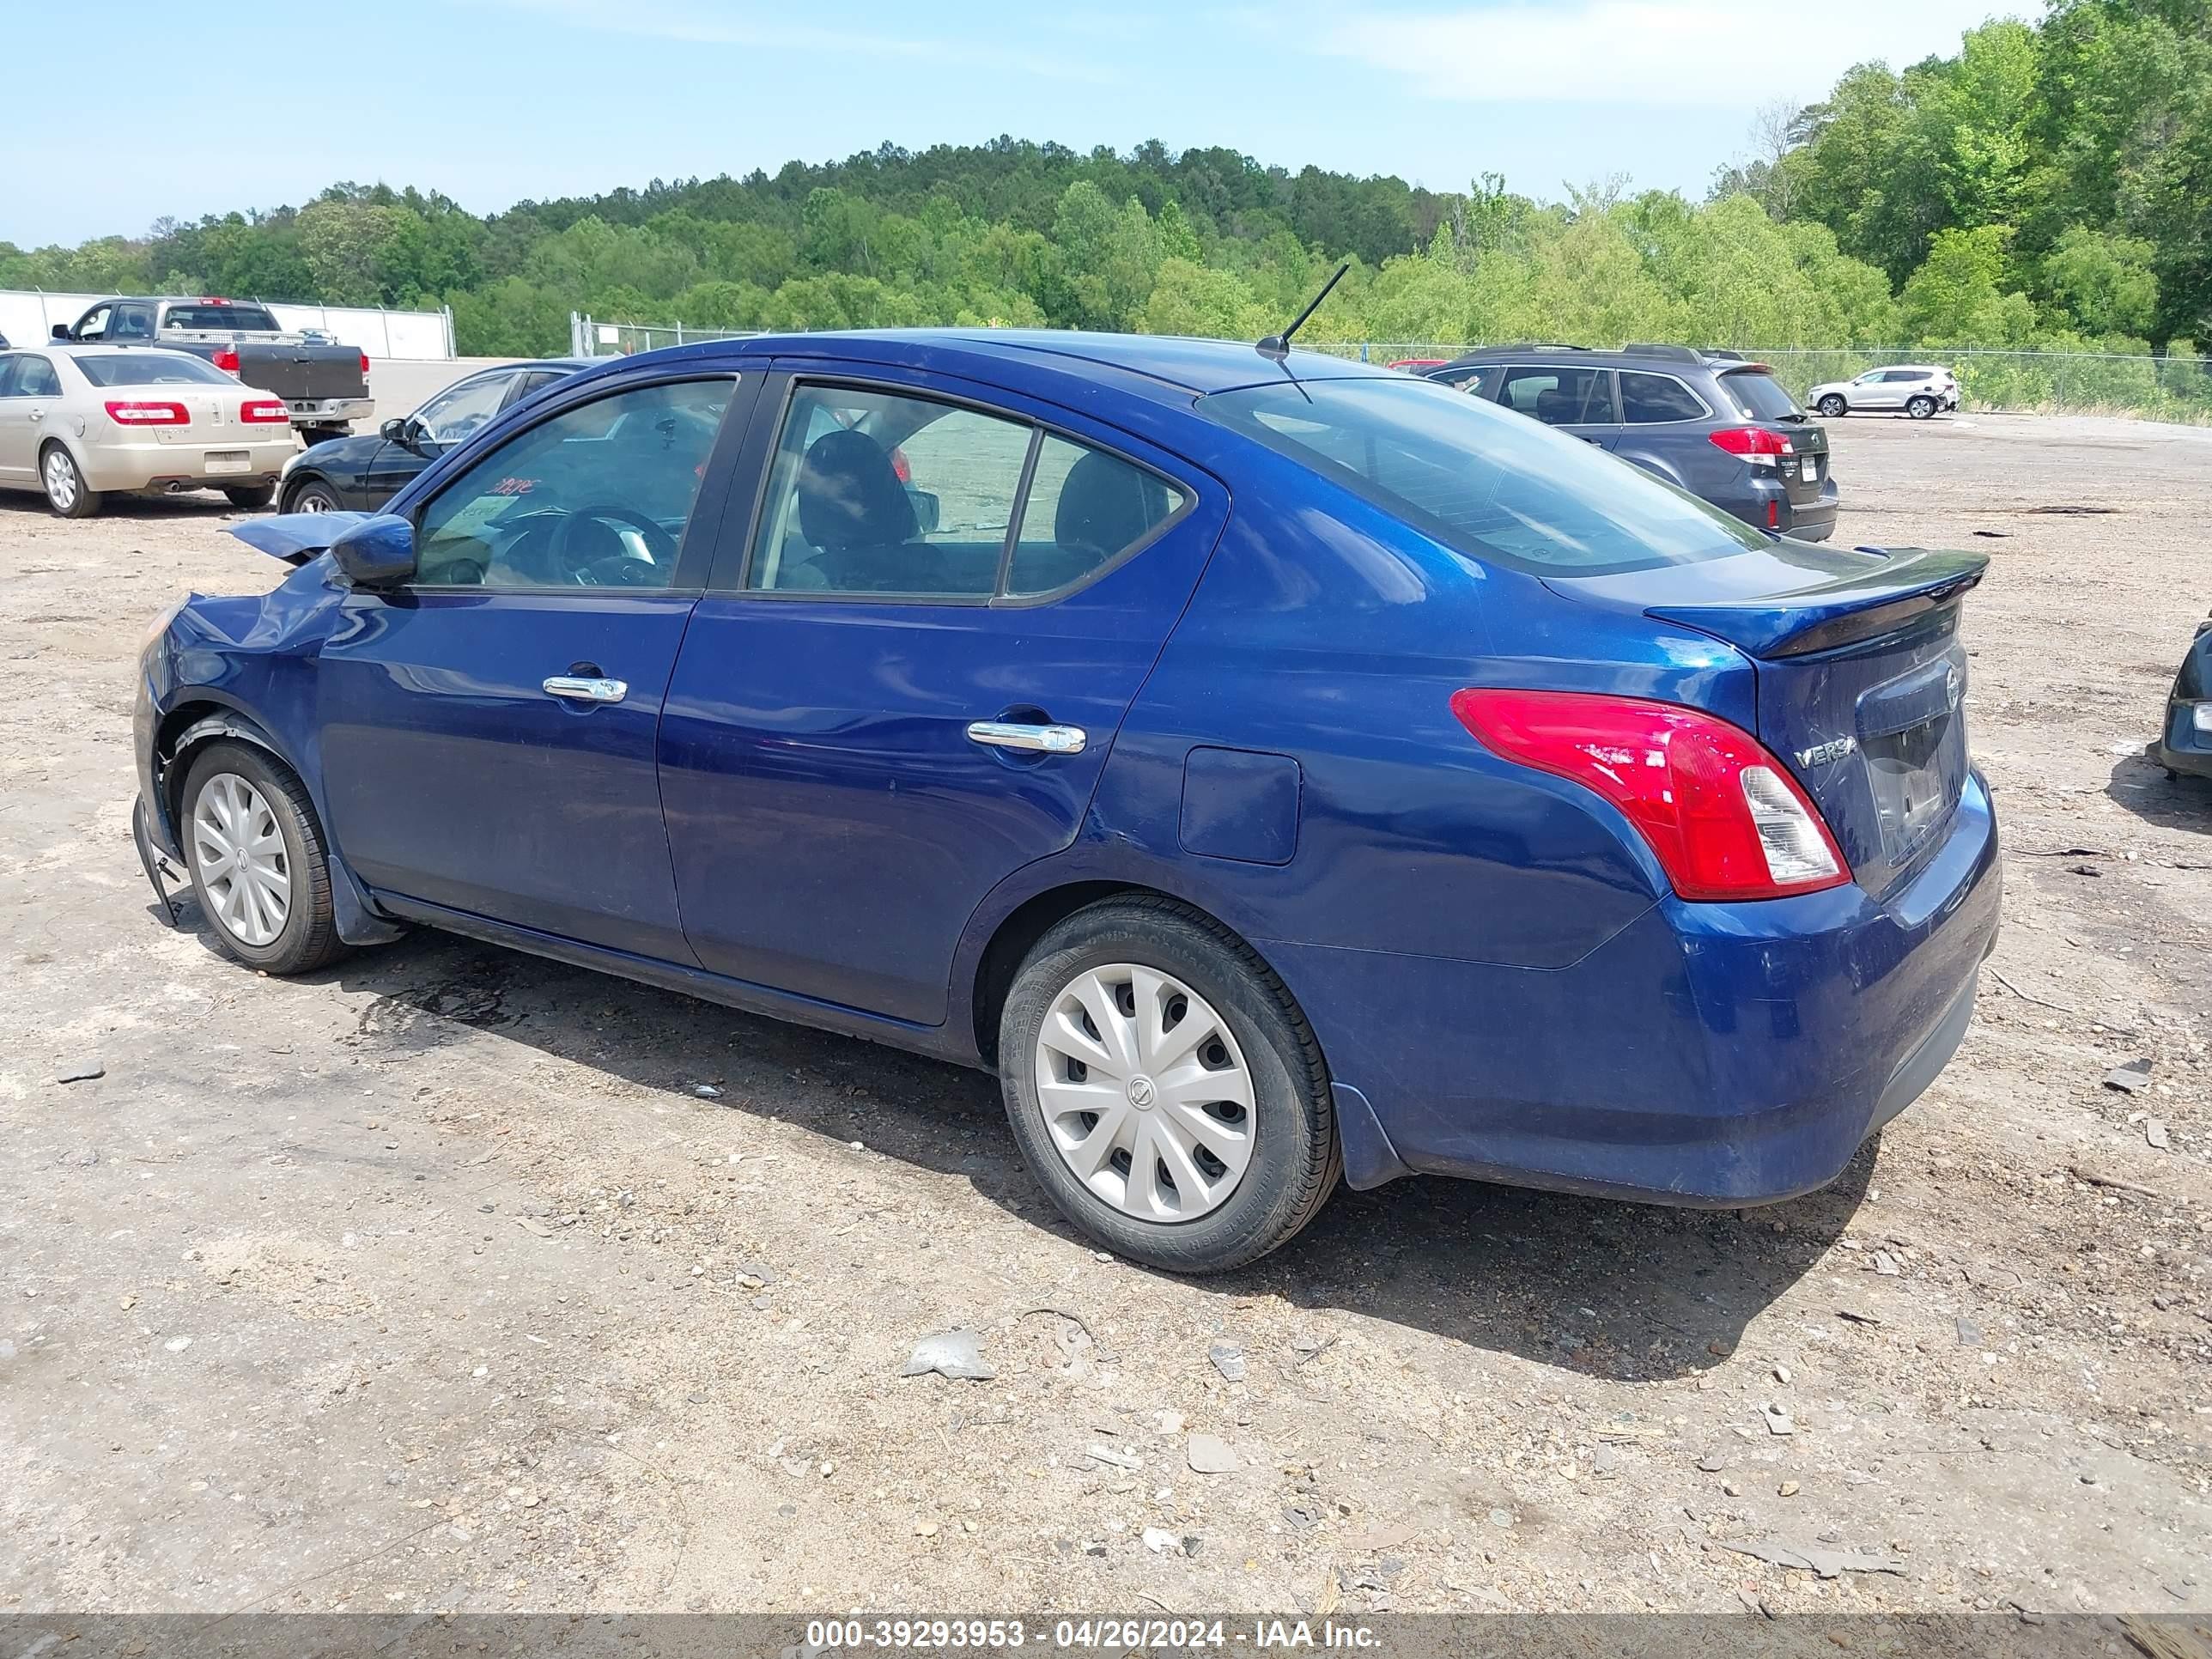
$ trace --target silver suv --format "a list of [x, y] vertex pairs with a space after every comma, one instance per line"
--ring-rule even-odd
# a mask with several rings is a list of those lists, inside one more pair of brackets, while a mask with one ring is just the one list
[[1917, 419], [1929, 419], [1940, 412], [1957, 410], [1961, 398], [1958, 381], [1950, 368], [1935, 365], [1891, 365], [1869, 369], [1853, 380], [1816, 386], [1807, 394], [1806, 404], [1827, 420], [1857, 412], [1904, 412]]

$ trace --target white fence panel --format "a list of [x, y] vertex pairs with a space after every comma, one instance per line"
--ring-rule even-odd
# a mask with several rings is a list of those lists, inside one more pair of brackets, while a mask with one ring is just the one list
[[[268, 307], [282, 326], [291, 329], [314, 328], [326, 332], [341, 343], [355, 345], [374, 357], [427, 361], [451, 359], [454, 355], [449, 313], [443, 311], [418, 312], [270, 302]], [[90, 307], [111, 295], [0, 290], [0, 333], [17, 346], [46, 342], [55, 323], [72, 324]]]

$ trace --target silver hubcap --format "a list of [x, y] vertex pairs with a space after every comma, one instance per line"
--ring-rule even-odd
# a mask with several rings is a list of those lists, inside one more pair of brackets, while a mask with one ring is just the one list
[[290, 889], [289, 860], [281, 830], [272, 808], [252, 782], [236, 775], [221, 774], [210, 779], [198, 796], [191, 823], [192, 854], [202, 888], [223, 929], [245, 944], [258, 947], [268, 945], [281, 933], [288, 919]]
[[319, 492], [311, 490], [301, 496], [297, 506], [297, 511], [307, 514], [320, 514], [331, 510], [331, 503], [328, 498]]
[[65, 453], [57, 448], [48, 453], [44, 465], [44, 478], [50, 500], [56, 507], [65, 510], [75, 504], [78, 492], [78, 484], [74, 467]]
[[1249, 1165], [1255, 1133], [1255, 1101], [1250, 1073], [1227, 1023], [1195, 992], [1158, 969], [1115, 963], [1086, 971], [1061, 989], [1048, 1009], [1035, 1054], [1036, 1080], [1047, 1131], [1068, 1169], [1095, 1194], [1127, 1216], [1154, 1222], [1188, 1221], [1215, 1210], [1234, 1193]]

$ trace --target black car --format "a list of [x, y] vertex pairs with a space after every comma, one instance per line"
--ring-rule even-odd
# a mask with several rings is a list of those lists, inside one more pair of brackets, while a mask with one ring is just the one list
[[1612, 352], [1553, 343], [1481, 348], [1426, 372], [1428, 377], [1510, 407], [1630, 460], [1758, 528], [1809, 541], [1825, 540], [1833, 533], [1838, 503], [1826, 434], [1765, 365], [1728, 354], [1671, 345], [1631, 345]]
[[385, 422], [377, 434], [362, 434], [320, 443], [303, 451], [287, 468], [280, 490], [279, 511], [286, 513], [378, 509], [430, 463], [506, 409], [544, 387], [591, 366], [591, 359], [563, 358], [504, 364], [469, 375], [437, 394], [408, 416]]
[[2170, 692], [2161, 737], [2150, 747], [2150, 758], [2173, 776], [2185, 773], [2212, 780], [2212, 617], [2198, 623], [2192, 644], [2185, 657]]

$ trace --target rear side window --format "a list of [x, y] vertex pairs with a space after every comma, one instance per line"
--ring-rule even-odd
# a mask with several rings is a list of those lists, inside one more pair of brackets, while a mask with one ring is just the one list
[[178, 350], [118, 351], [77, 355], [74, 359], [76, 368], [95, 386], [105, 387], [136, 386], [210, 384], [236, 386], [237, 381], [204, 360]]
[[1067, 586], [1150, 538], [1176, 512], [1182, 496], [1158, 476], [1109, 453], [1048, 434], [1041, 438], [1030, 491], [1012, 555], [1005, 592], [1012, 596], [1036, 596]]
[[1498, 402], [1552, 426], [1614, 422], [1610, 371], [1592, 368], [1547, 366], [1540, 368], [1515, 368], [1506, 370]]
[[1181, 489], [1121, 457], [1041, 430], [1023, 419], [878, 389], [801, 385], [788, 404], [745, 579], [747, 587], [765, 592], [969, 600], [1041, 596], [1066, 588], [1150, 539], [1188, 499]]
[[263, 307], [250, 305], [225, 305], [182, 304], [170, 306], [166, 313], [165, 326], [174, 329], [258, 331], [272, 332], [281, 331], [272, 314]]
[[1629, 424], [1650, 424], [1701, 420], [1710, 414], [1702, 401], [1685, 384], [1669, 376], [1625, 370], [1619, 374], [1624, 420]]
[[1740, 413], [1747, 418], [1759, 420], [1780, 420], [1803, 417], [1804, 412], [1792, 395], [1765, 370], [1736, 370], [1722, 374], [1719, 383], [1724, 394], [1736, 404]]
[[0, 397], [47, 398], [60, 396], [61, 389], [57, 373], [46, 359], [28, 355], [0, 358]]
[[1353, 491], [1462, 555], [1551, 575], [1595, 575], [1722, 558], [1770, 544], [1759, 532], [1577, 440], [1558, 435], [1493, 405], [1425, 383], [1394, 378], [1275, 383], [1206, 397], [1198, 406], [1203, 413]]

